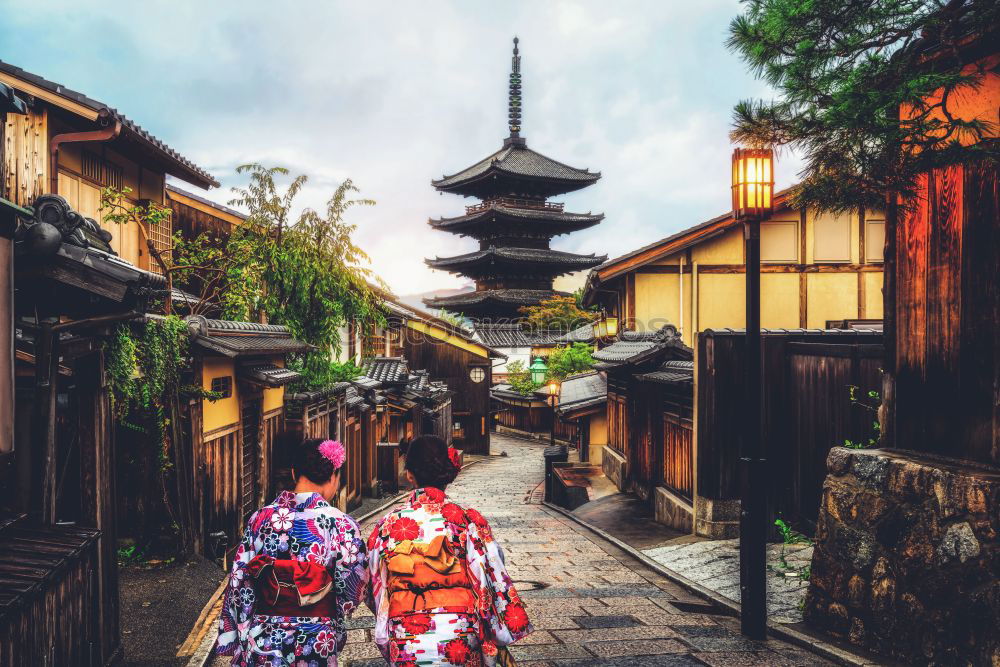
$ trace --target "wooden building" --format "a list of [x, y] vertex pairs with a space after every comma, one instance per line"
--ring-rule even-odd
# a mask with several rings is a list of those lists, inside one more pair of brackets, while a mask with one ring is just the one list
[[508, 363], [519, 362], [527, 369], [536, 358], [546, 358], [559, 343], [560, 337], [566, 333], [558, 330], [529, 330], [516, 323], [496, 323], [483, 321], [474, 323], [473, 335], [476, 340], [503, 354], [505, 358], [495, 360], [492, 372], [493, 384], [505, 383], [508, 376]]
[[144, 270], [160, 273], [158, 263], [149, 256], [148, 241], [160, 252], [170, 251], [172, 230], [169, 223], [150, 229], [136, 225], [120, 226], [102, 221], [100, 195], [101, 187], [131, 188], [130, 199], [166, 206], [165, 177], [169, 175], [201, 188], [218, 187], [218, 181], [115, 109], [99, 101], [6, 63], [0, 62], [0, 80], [31, 101], [27, 114], [8, 116], [5, 130], [4, 175], [7, 198], [21, 205], [29, 205], [41, 194], [59, 194], [82, 216], [96, 220], [101, 227], [111, 233], [111, 248], [119, 257]]
[[[28, 564], [30, 549], [48, 554], [34, 563], [36, 580], [14, 567], [5, 569], [2, 625], [3, 664], [109, 664], [121, 658], [117, 568], [116, 449], [104, 363], [104, 341], [119, 323], [144, 316], [149, 299], [167, 286], [150, 256], [147, 241], [160, 250], [168, 248], [170, 229], [106, 225], [99, 214], [101, 187], [131, 188], [133, 199], [163, 204], [165, 176], [170, 175], [203, 188], [217, 184], [212, 177], [116, 110], [89, 97], [5, 63], [0, 63], [0, 89], [22, 101], [0, 122], [0, 196], [21, 208], [13, 259], [9, 244], [0, 244], [0, 263], [5, 267], [7, 280], [0, 280], [0, 315], [7, 324], [0, 335], [4, 358], [16, 359], [14, 396], [3, 397], [8, 384], [0, 382], [0, 404], [13, 405], [13, 419], [1, 419], [7, 439], [0, 441], [0, 508], [9, 513], [0, 540], [5, 544], [4, 563], [15, 557]], [[0, 364], [5, 379], [12, 368]]]
[[519, 308], [536, 304], [554, 294], [554, 277], [596, 266], [607, 256], [580, 255], [550, 248], [551, 238], [597, 225], [603, 218], [603, 214], [582, 214], [566, 212], [562, 203], [547, 201], [552, 197], [575, 191], [594, 184], [601, 174], [567, 166], [528, 148], [520, 132], [521, 89], [520, 84], [520, 58], [515, 37], [510, 80], [509, 134], [500, 150], [456, 173], [431, 182], [439, 192], [478, 198], [480, 203], [466, 207], [465, 215], [428, 221], [433, 228], [474, 239], [479, 246], [475, 251], [458, 256], [425, 260], [429, 266], [467, 277], [475, 281], [477, 290], [424, 301], [428, 307], [461, 313], [477, 320], [507, 320], [520, 318]]
[[[881, 211], [856, 211], [834, 214], [792, 209], [788, 204], [788, 190], [774, 195], [774, 213], [761, 223], [761, 325], [767, 328], [824, 328], [829, 320], [880, 320], [882, 316], [882, 268], [886, 218]], [[649, 332], [668, 324], [676, 327], [686, 345], [694, 347], [697, 333], [708, 329], [737, 328], [745, 325], [745, 270], [742, 226], [727, 213], [602, 264], [590, 272], [585, 288], [584, 304], [601, 307], [610, 315], [617, 316], [623, 329]]]
[[452, 395], [451, 411], [453, 419], [451, 433], [456, 448], [475, 454], [489, 453], [490, 429], [490, 392], [493, 364], [505, 357], [501, 352], [476, 339], [473, 334], [437, 317], [399, 303], [392, 295], [382, 292], [387, 317], [385, 327], [372, 327], [366, 332], [355, 326], [345, 327], [346, 344], [341, 345], [341, 360], [350, 360], [359, 365], [364, 365], [366, 359], [381, 357], [405, 357], [409, 368], [425, 371], [430, 380], [444, 382]]
[[565, 378], [560, 385], [556, 416], [564, 422], [576, 425], [576, 444], [578, 448], [580, 461], [601, 463], [603, 456], [603, 448], [608, 442], [607, 401], [607, 378], [604, 373], [596, 370], [577, 374]]
[[690, 466], [691, 452], [683, 436], [683, 429], [690, 429], [690, 400], [685, 403], [683, 383], [677, 391], [660, 390], [658, 382], [664, 362], [691, 360], [693, 351], [683, 344], [676, 329], [668, 325], [655, 332], [622, 332], [617, 341], [595, 353], [595, 367], [607, 375], [607, 416], [608, 442], [602, 452], [601, 464], [606, 474], [620, 489], [633, 492], [652, 504], [657, 487], [683, 477], [683, 470]]
[[271, 498], [274, 491], [274, 451], [284, 430], [284, 386], [299, 378], [299, 374], [284, 368], [286, 355], [309, 350], [309, 346], [295, 339], [284, 326], [210, 319], [190, 315], [187, 319], [193, 342], [193, 374], [204, 390], [219, 393], [220, 398], [195, 400], [189, 407], [190, 434], [194, 467], [194, 506], [200, 509], [198, 535], [202, 537], [221, 531], [226, 534], [230, 547], [238, 543], [248, 516]]
[[492, 387], [491, 394], [494, 405], [494, 426], [498, 432], [543, 441], [549, 441], [554, 436], [558, 444], [577, 446], [580, 438], [579, 425], [576, 420], [566, 420], [559, 418], [552, 404], [552, 399], [544, 388], [527, 395], [520, 394], [507, 384], [499, 384]]

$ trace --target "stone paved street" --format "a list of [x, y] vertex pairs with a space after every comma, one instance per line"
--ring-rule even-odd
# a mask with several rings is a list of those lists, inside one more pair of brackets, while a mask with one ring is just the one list
[[[536, 631], [512, 648], [519, 665], [823, 665], [831, 663], [782, 641], [753, 642], [741, 639], [736, 618], [683, 611], [671, 602], [692, 600], [689, 594], [623, 551], [540, 504], [540, 486], [543, 471], [542, 446], [494, 434], [492, 452], [506, 451], [510, 456], [490, 458], [465, 470], [448, 492], [459, 502], [479, 510], [487, 517], [505, 551], [510, 572], [528, 605]], [[351, 665], [384, 665], [370, 639], [371, 615], [364, 609], [349, 621], [349, 644], [341, 660]]]
[[[644, 554], [668, 568], [736, 602], [740, 602], [739, 573], [739, 539], [671, 543], [654, 548], [642, 550]], [[768, 613], [771, 620], [783, 623], [797, 623], [802, 621], [802, 608], [804, 604], [813, 549], [812, 544], [769, 544], [767, 556], [768, 567], [767, 594]]]

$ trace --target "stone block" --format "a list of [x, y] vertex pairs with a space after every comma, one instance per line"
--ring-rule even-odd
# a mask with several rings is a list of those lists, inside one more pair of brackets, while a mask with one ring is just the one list
[[696, 535], [717, 540], [739, 538], [740, 499], [721, 499], [696, 496], [694, 504], [694, 531]]
[[680, 532], [688, 534], [693, 532], [694, 526], [693, 509], [691, 503], [664, 487], [656, 487], [654, 491], [654, 518], [658, 522], [671, 527]]
[[627, 470], [628, 464], [625, 458], [610, 447], [605, 447], [602, 451], [602, 469], [606, 477], [614, 483], [620, 490], [624, 491], [627, 483]]

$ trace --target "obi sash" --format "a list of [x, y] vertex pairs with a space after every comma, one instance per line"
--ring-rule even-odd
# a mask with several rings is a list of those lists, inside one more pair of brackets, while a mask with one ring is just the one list
[[253, 579], [256, 598], [254, 613], [269, 616], [334, 617], [337, 609], [336, 596], [330, 593], [335, 582], [326, 567], [311, 562], [273, 558], [265, 555], [259, 555], [248, 564], [247, 573]]
[[387, 565], [388, 573], [389, 617], [397, 617], [407, 614], [438, 609], [453, 613], [473, 613], [476, 607], [474, 595], [469, 582], [465, 561], [451, 553], [451, 548], [444, 535], [438, 535], [428, 544], [418, 544], [408, 540], [399, 543], [390, 556]]

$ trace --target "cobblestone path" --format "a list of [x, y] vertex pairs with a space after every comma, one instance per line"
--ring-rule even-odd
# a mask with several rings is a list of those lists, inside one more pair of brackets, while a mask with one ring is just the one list
[[[780, 641], [754, 642], [741, 638], [736, 618], [684, 611], [671, 602], [685, 606], [692, 596], [628, 554], [541, 504], [538, 489], [543, 477], [542, 446], [494, 434], [492, 452], [507, 451], [508, 457], [492, 457], [465, 470], [447, 491], [455, 500], [484, 514], [505, 551], [508, 568], [528, 606], [536, 632], [512, 647], [519, 666], [573, 665], [828, 665], [823, 659]], [[370, 637], [371, 615], [365, 608], [349, 620], [349, 643], [341, 657], [341, 665], [384, 665]]]

